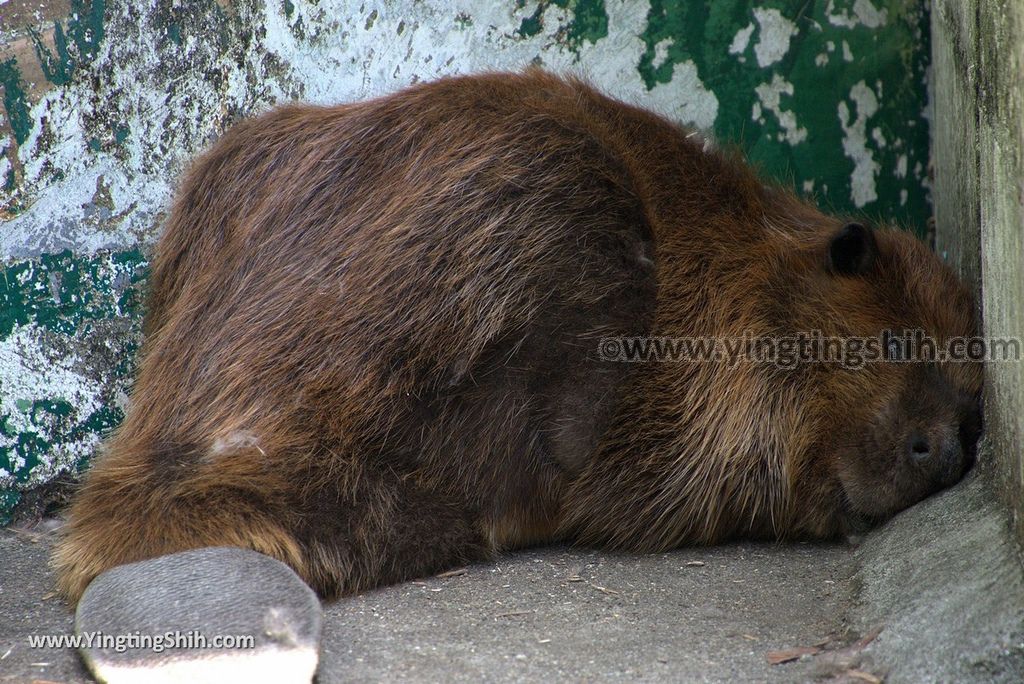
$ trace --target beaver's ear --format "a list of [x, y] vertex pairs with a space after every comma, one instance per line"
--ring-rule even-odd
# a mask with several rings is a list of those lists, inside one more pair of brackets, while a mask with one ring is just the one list
[[852, 222], [845, 225], [830, 238], [827, 253], [827, 267], [830, 272], [840, 275], [850, 276], [863, 274], [871, 270], [877, 254], [877, 245], [873, 230], [859, 223]]

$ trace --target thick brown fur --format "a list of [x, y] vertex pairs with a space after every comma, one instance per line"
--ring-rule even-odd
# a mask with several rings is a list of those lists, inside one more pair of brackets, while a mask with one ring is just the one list
[[230, 544], [254, 549], [289, 563], [317, 591], [328, 597], [419, 576], [519, 546], [555, 540], [647, 551], [734, 538], [826, 538], [846, 532], [857, 519], [881, 519], [934, 491], [935, 480], [901, 464], [903, 439], [911, 428], [942, 437], [962, 423], [981, 387], [977, 365], [880, 363], [859, 370], [809, 363], [792, 370], [756, 363], [613, 363], [598, 358], [597, 341], [606, 336], [778, 335], [818, 329], [827, 335], [876, 335], [883, 329], [922, 328], [939, 338], [975, 333], [971, 297], [944, 265], [915, 239], [896, 230], [874, 230], [877, 255], [863, 272], [839, 275], [828, 268], [828, 244], [844, 223], [761, 181], [736, 155], [708, 149], [701, 138], [649, 112], [608, 99], [583, 83], [531, 71], [446, 79], [363, 103], [331, 107], [288, 105], [234, 127], [194, 164], [182, 184], [154, 261], [144, 349], [128, 415], [84, 480], [56, 555], [61, 591], [74, 602], [94, 576], [112, 566], [194, 547]]

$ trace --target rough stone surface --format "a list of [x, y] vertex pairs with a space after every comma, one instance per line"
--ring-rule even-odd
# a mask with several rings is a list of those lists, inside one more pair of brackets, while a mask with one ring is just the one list
[[946, 85], [934, 91], [933, 151], [934, 175], [934, 202], [936, 250], [966, 281], [972, 284], [980, 297], [980, 209], [978, 201], [979, 161], [977, 113], [974, 104], [978, 87], [978, 54], [972, 47], [977, 44], [977, 4], [972, 0], [936, 0], [932, 10], [932, 62], [935, 78]]
[[933, 28], [935, 80], [945, 86], [935, 91], [936, 233], [939, 249], [976, 288], [986, 339], [1009, 343], [1008, 354], [996, 353], [986, 372], [986, 422], [995, 459], [1002, 496], [1009, 508], [1018, 540], [1024, 544], [1024, 305], [1024, 77], [1024, 4], [1011, 0], [937, 0]]
[[980, 67], [984, 85], [979, 91], [978, 114], [979, 119], [981, 236], [984, 331], [986, 337], [1016, 340], [1018, 354], [1013, 361], [990, 364], [986, 401], [993, 453], [997, 454], [1002, 495], [1010, 508], [1019, 542], [1024, 543], [1024, 359], [1020, 354], [1024, 341], [1024, 5], [1012, 0], [983, 3], [979, 10]]
[[864, 651], [878, 662], [887, 664], [890, 683], [927, 681], [1017, 683], [1024, 681], [1024, 581], [1018, 548], [1011, 537], [1005, 514], [987, 488], [986, 473], [976, 473], [961, 486], [919, 504], [912, 511], [872, 534], [856, 553], [859, 569], [853, 581], [860, 588], [858, 604], [850, 616], [853, 626], [866, 631], [870, 625], [884, 625], [883, 631]]
[[[982, 477], [973, 477], [960, 486], [911, 509], [865, 538], [861, 545], [739, 544], [638, 557], [554, 548], [515, 553], [492, 564], [473, 565], [461, 573], [402, 584], [325, 605], [318, 681], [672, 681], [717, 682], [869, 681], [850, 677], [852, 671], [882, 677], [888, 682], [1019, 682], [1024, 671], [1024, 602], [1021, 567], [1004, 519]], [[0, 682], [40, 679], [62, 682], [89, 681], [73, 648], [29, 650], [28, 635], [71, 633], [72, 615], [51, 593], [52, 581], [44, 564], [53, 537], [47, 533], [7, 530], [0, 537]], [[769, 665], [768, 653], [815, 646], [824, 651], [787, 664]]]
[[927, 0], [732, 0], [710, 3], [699, 0], [383, 0], [355, 3], [344, 0], [8, 0], [0, 3], [0, 326], [0, 524], [18, 507], [22, 519], [41, 513], [61, 488], [42, 486], [73, 478], [123, 413], [142, 312], [138, 295], [145, 278], [148, 252], [157, 234], [176, 178], [189, 160], [234, 121], [291, 99], [335, 103], [379, 95], [418, 81], [488, 69], [520, 69], [529, 64], [582, 74], [611, 94], [659, 111], [743, 148], [764, 171], [838, 211], [860, 211], [922, 230], [928, 215]]

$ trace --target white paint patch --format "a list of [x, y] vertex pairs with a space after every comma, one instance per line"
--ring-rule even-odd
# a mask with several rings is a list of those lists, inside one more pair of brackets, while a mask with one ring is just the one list
[[909, 195], [907, 189], [901, 189], [900, 194], [900, 205], [903, 206], [907, 203]]
[[884, 132], [878, 127], [872, 128], [872, 138], [875, 142], [879, 149], [884, 149], [887, 145], [887, 141], [884, 135]]
[[745, 28], [741, 29], [736, 33], [728, 50], [729, 54], [741, 55], [747, 50], [751, 36], [755, 28], [753, 23], [749, 23]]
[[666, 38], [658, 42], [654, 47], [654, 54], [651, 65], [653, 69], [657, 69], [664, 64], [668, 56], [668, 50], [674, 43], [674, 39], [670, 38]]
[[878, 28], [886, 25], [888, 16], [887, 9], [877, 9], [870, 0], [855, 0], [852, 15], [844, 9], [839, 12], [835, 11], [835, 0], [829, 0], [826, 9], [826, 15], [830, 24], [850, 29], [862, 25], [868, 28]]
[[849, 63], [853, 61], [854, 57], [852, 51], [848, 42], [844, 40], [842, 43], [842, 52], [844, 61]]
[[776, 73], [771, 83], [762, 83], [754, 89], [763, 107], [774, 114], [784, 132], [778, 134], [778, 140], [788, 142], [791, 146], [798, 144], [807, 138], [808, 132], [806, 128], [799, 126], [794, 112], [782, 109], [781, 102], [781, 95], [793, 96], [795, 86]]
[[[44, 428], [33, 423], [31, 413], [25, 408], [37, 399], [62, 400], [70, 404], [76, 414], [66, 418], [69, 426], [79, 423], [101, 407], [101, 401], [96, 384], [75, 370], [80, 364], [80, 359], [70, 353], [46, 352], [47, 345], [42, 338], [42, 331], [33, 325], [17, 327], [9, 336], [0, 339], [0, 414], [8, 416], [8, 428], [14, 433], [36, 433], [49, 442], [51, 438]], [[92, 454], [99, 440], [97, 435], [89, 435], [77, 442], [62, 441], [49, 458], [40, 458], [39, 464], [33, 467], [28, 482], [15, 482], [13, 473], [0, 469], [0, 489], [32, 487], [70, 469], [81, 458]], [[9, 437], [0, 433], [0, 444], [12, 454], [14, 470], [24, 467], [24, 459], [15, 455], [17, 436]]]
[[798, 33], [796, 25], [785, 17], [776, 9], [769, 9], [755, 8], [753, 12], [760, 26], [759, 40], [754, 49], [758, 64], [762, 69], [781, 60], [789, 50], [791, 37]]
[[902, 154], [898, 157], [894, 172], [896, 176], [901, 179], [906, 177], [908, 169], [908, 154]]
[[853, 160], [855, 167], [851, 177], [851, 198], [855, 205], [859, 208], [877, 199], [876, 178], [881, 168], [868, 148], [866, 131], [868, 119], [878, 111], [878, 101], [876, 95], [862, 80], [851, 88], [849, 99], [854, 102], [857, 111], [855, 119], [851, 115], [850, 109], [845, 100], [838, 104], [838, 117], [844, 134], [843, 147], [845, 155]]
[[[132, 176], [110, 160], [102, 160], [89, 167], [80, 162], [84, 155], [78, 155], [78, 160], [65, 162], [60, 168], [75, 169], [62, 180], [51, 185], [41, 183], [30, 210], [5, 222], [0, 237], [0, 258], [10, 260], [70, 249], [80, 255], [94, 254], [97, 250], [128, 248], [155, 237], [155, 217], [170, 201], [172, 187], [167, 177]], [[97, 179], [102, 176], [115, 206], [110, 220], [100, 223], [90, 219], [86, 212], [96, 190]], [[63, 152], [58, 150], [54, 155], [59, 158]]]
[[828, 54], [823, 52], [817, 55], [815, 59], [815, 63], [817, 67], [822, 67], [826, 66], [829, 62], [829, 58]]
[[[89, 78], [47, 93], [31, 110], [31, 136], [18, 150], [26, 172], [18, 190], [29, 208], [0, 227], [0, 259], [11, 260], [67, 248], [84, 257], [102, 248], [121, 249], [150, 243], [156, 238], [158, 213], [166, 208], [179, 172], [236, 111], [256, 113], [284, 100], [299, 99], [316, 103], [348, 102], [384, 94], [420, 81], [487, 70], [519, 70], [534, 62], [554, 71], [582, 74], [613, 96], [653, 109], [682, 123], [708, 130], [715, 124], [719, 101], [700, 79], [693, 61], [674, 65], [672, 80], [648, 91], [636, 68], [646, 47], [640, 36], [646, 28], [649, 2], [607, 3], [608, 36], [571, 49], [565, 45], [566, 29], [574, 13], [549, 4], [542, 17], [543, 30], [527, 38], [517, 33], [523, 20], [534, 13], [536, 4], [432, 0], [359, 6], [346, 0], [294, 0], [292, 17], [284, 16], [284, 2], [239, 4], [235, 10], [258, 38], [244, 45], [236, 41], [226, 54], [187, 34], [183, 46], [173, 46], [174, 58], [200, 66], [183, 78], [167, 67], [163, 49], [146, 33], [153, 4], [111, 6], [106, 29], [120, 38], [103, 42], [95, 64], [107, 77], [97, 92]], [[115, 155], [88, 151], [87, 124], [101, 107], [111, 109], [128, 132]], [[766, 14], [761, 58], [774, 60], [788, 48], [788, 32], [777, 11]], [[110, 188], [116, 220], [100, 225], [84, 218], [101, 174]], [[205, 72], [222, 74], [221, 86], [200, 77]], [[302, 20], [303, 33], [292, 30]]]
[[814, 189], [814, 180], [810, 179], [803, 182], [803, 189], [805, 193], [812, 193]]
[[[693, 125], [702, 131], [707, 138], [711, 139], [711, 129], [717, 116], [718, 101], [713, 92], [705, 88], [699, 77], [696, 64], [691, 60], [674, 65], [672, 78], [669, 83], [658, 84], [643, 101], [645, 107], [655, 110], [672, 119]], [[692, 94], [692, 99], [679, 100], [677, 88]]]

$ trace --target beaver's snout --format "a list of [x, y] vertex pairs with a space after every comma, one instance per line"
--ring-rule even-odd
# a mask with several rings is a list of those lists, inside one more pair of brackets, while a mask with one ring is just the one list
[[974, 444], [968, 445], [963, 444], [958, 436], [950, 434], [948, 430], [929, 435], [921, 431], [913, 431], [907, 440], [905, 453], [908, 460], [916, 467], [922, 471], [926, 478], [937, 488], [945, 488], [959, 481], [974, 464]]

